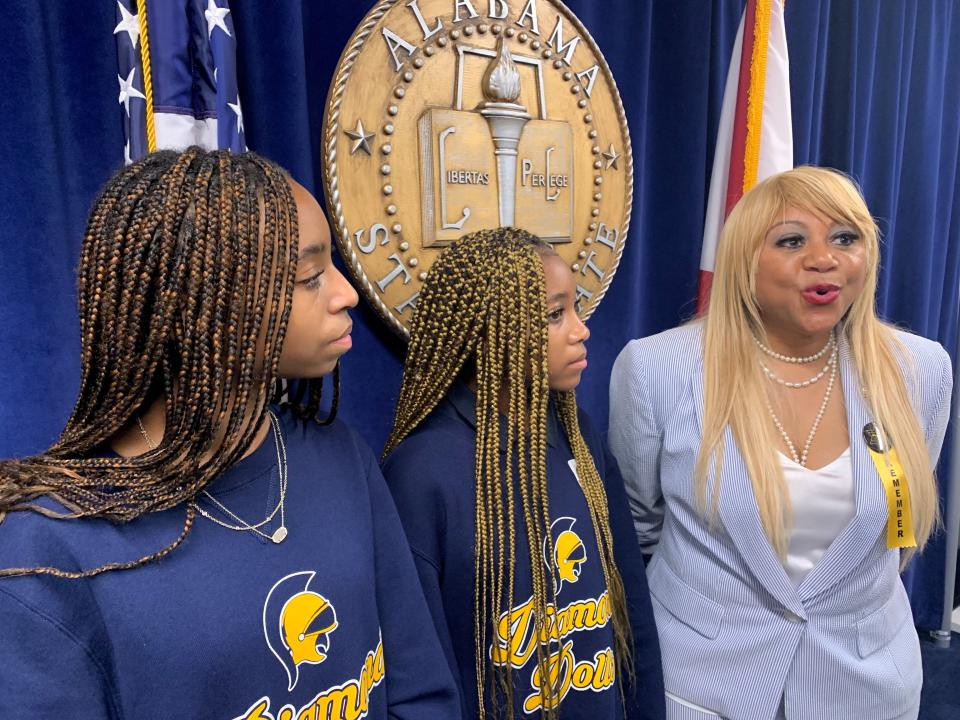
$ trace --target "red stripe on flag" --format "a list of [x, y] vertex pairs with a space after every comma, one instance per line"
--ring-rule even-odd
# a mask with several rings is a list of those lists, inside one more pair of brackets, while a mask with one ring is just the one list
[[735, 108], [725, 210], [724, 217], [728, 216], [734, 206], [742, 196], [743, 192], [747, 127], [747, 109], [751, 75], [751, 67], [755, 37], [756, 6], [758, 0], [748, 0], [745, 9], [743, 40], [740, 59], [739, 77]]
[[714, 273], [711, 271], [700, 270], [698, 278], [697, 305], [697, 315], [700, 316], [708, 309], [710, 292], [712, 287], [712, 281]]

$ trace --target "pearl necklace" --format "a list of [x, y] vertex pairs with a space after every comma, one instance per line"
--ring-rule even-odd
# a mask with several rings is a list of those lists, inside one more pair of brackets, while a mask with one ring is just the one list
[[[202, 516], [220, 526], [230, 530], [239, 532], [250, 531], [277, 544], [281, 543], [288, 535], [288, 530], [285, 524], [285, 500], [288, 476], [285, 445], [280, 428], [279, 421], [271, 410], [268, 414], [276, 446], [279, 477], [279, 503], [263, 520], [255, 524], [250, 524], [237, 515], [204, 488], [202, 495], [240, 525], [234, 525], [227, 523], [212, 515], [196, 502], [191, 503]], [[280, 516], [280, 525], [271, 535], [259, 530], [275, 517], [279, 510]], [[136, 417], [140, 433], [152, 450], [157, 446], [148, 435], [140, 417]]]
[[809, 451], [829, 401], [835, 381], [837, 372], [837, 353], [835, 352], [828, 364], [831, 368], [830, 376], [825, 394], [803, 448], [802, 453], [798, 454], [796, 448], [776, 414], [771, 403], [767, 399], [767, 407], [773, 421], [791, 454], [791, 458], [799, 465], [806, 467], [806, 463]]
[[784, 380], [775, 374], [760, 360], [761, 368], [767, 377], [781, 385], [793, 389], [799, 389], [810, 386], [820, 380], [835, 363], [837, 359], [836, 354], [833, 354], [821, 370], [811, 378], [798, 382], [792, 382]]
[[762, 351], [769, 356], [787, 363], [804, 364], [810, 363], [815, 361], [827, 353], [835, 343], [832, 332], [830, 337], [825, 345], [821, 350], [814, 354], [809, 356], [789, 356], [776, 352], [765, 345], [758, 339], [754, 337], [755, 342]]

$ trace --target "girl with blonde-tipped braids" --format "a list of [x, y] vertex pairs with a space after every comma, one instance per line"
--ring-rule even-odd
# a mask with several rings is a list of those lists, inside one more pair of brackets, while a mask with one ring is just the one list
[[624, 489], [616, 467], [575, 402], [574, 391], [586, 366], [587, 329], [579, 317], [574, 279], [566, 265], [547, 243], [520, 229], [501, 228], [468, 234], [441, 254], [424, 284], [415, 313], [393, 429], [386, 446], [384, 472], [397, 504], [448, 661], [458, 683], [464, 718], [663, 718], [664, 710], [659, 654], [641, 556], [633, 534]]

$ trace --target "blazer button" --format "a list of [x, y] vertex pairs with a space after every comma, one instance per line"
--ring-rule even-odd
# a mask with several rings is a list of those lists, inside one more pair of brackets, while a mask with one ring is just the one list
[[784, 608], [782, 615], [788, 621], [792, 623], [799, 623], [803, 622], [803, 618], [802, 618], [791, 611]]

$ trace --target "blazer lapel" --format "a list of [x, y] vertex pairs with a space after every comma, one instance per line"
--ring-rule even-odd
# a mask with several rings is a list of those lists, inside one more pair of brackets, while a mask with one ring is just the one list
[[[728, 427], [724, 436], [724, 462], [719, 488], [720, 495], [719, 513], [722, 523], [733, 543], [755, 577], [770, 594], [783, 606], [800, 617], [806, 617], [795, 588], [768, 539], [762, 525], [750, 478], [731, 431]], [[704, 404], [704, 385], [702, 362], [695, 372], [692, 386], [697, 417], [702, 437]]]
[[841, 333], [838, 345], [840, 354], [840, 376], [842, 382], [850, 443], [850, 452], [855, 499], [855, 515], [799, 586], [798, 591], [802, 599], [806, 600], [831, 588], [862, 563], [875, 546], [883, 531], [887, 515], [881, 483], [863, 438], [863, 427], [873, 419], [865, 400], [859, 377], [845, 336]]

